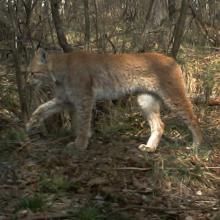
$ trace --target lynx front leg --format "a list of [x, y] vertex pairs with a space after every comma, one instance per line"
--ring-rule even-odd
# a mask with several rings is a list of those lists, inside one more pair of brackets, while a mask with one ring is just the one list
[[164, 130], [164, 125], [160, 117], [160, 106], [159, 102], [156, 98], [152, 96], [147, 94], [143, 94], [143, 95], [138, 96], [138, 103], [140, 106], [142, 110], [144, 115], [148, 121], [149, 124], [151, 129], [151, 134], [147, 144], [141, 144], [139, 147], [140, 150], [148, 152], [154, 152], [156, 149], [158, 145]]
[[57, 113], [61, 111], [62, 109], [62, 105], [58, 103], [56, 99], [55, 98], [39, 106], [34, 112], [31, 117], [29, 121], [26, 125], [26, 129], [29, 134], [35, 133], [36, 128], [40, 127], [39, 126], [43, 121], [43, 120], [47, 118], [55, 113]]
[[78, 103], [75, 103], [76, 111], [76, 120], [77, 126], [76, 137], [75, 141], [68, 144], [68, 146], [72, 146], [82, 150], [86, 149], [88, 145], [89, 139], [91, 136], [91, 125], [92, 111], [94, 102], [93, 98], [89, 97], [90, 98], [85, 98]]

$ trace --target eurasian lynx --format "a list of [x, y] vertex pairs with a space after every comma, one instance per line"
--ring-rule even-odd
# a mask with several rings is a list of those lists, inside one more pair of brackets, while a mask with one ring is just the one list
[[27, 131], [29, 132], [37, 125], [45, 119], [55, 113], [59, 112], [66, 107], [70, 108], [74, 107], [77, 115], [77, 135], [74, 144], [77, 147], [84, 149], [88, 146], [88, 142], [91, 135], [91, 120], [93, 107], [96, 100], [105, 99], [115, 99], [128, 94], [137, 94], [137, 101], [142, 110], [144, 115], [149, 123], [151, 130], [151, 136], [146, 144], [142, 144], [138, 147], [143, 151], [154, 152], [157, 147], [164, 130], [164, 125], [160, 117], [160, 105], [162, 101], [179, 115], [184, 121], [193, 134], [193, 144], [196, 146], [201, 145], [202, 137], [197, 120], [193, 113], [191, 102], [186, 95], [184, 82], [181, 69], [173, 59], [164, 55], [157, 53], [127, 54], [119, 54], [115, 55], [109, 54], [94, 54], [81, 52], [71, 53], [47, 53], [41, 48], [37, 50], [32, 61], [29, 66], [28, 71], [37, 76], [46, 74], [50, 75], [55, 84], [55, 98], [40, 106], [35, 111], [27, 124]]

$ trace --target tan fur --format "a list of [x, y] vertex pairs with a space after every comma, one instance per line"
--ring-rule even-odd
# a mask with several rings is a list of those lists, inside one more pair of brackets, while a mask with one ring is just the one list
[[138, 98], [138, 102], [151, 128], [151, 135], [147, 143], [139, 146], [142, 151], [155, 151], [164, 130], [164, 126], [160, 118], [160, 106], [161, 100], [179, 115], [184, 121], [192, 132], [194, 145], [198, 146], [202, 140], [202, 136], [196, 119], [192, 110], [192, 104], [186, 95], [184, 82], [181, 69], [173, 59], [164, 55], [157, 53], [129, 54], [120, 54], [116, 55], [108, 54], [72, 53], [65, 54], [61, 53], [54, 53], [48, 54], [40, 48], [36, 53], [30, 65], [28, 70], [36, 75], [50, 75], [54, 81], [56, 86], [56, 95], [54, 99], [49, 102], [42, 105], [34, 112], [27, 126], [27, 130], [30, 131], [38, 123], [52, 114], [60, 111], [65, 107], [75, 107], [77, 115], [77, 136], [74, 143], [77, 147], [86, 148], [89, 140], [92, 111], [93, 106], [96, 100], [107, 99], [115, 99], [128, 94], [137, 94]]

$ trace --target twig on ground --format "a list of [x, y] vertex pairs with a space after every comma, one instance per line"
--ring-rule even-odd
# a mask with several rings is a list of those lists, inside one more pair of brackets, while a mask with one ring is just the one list
[[214, 167], [204, 167], [207, 169], [220, 169], [220, 167], [218, 166]]
[[55, 220], [59, 219], [58, 220], [66, 219], [70, 218], [68, 219], [74, 219], [74, 215], [72, 214], [67, 214], [61, 213], [63, 214], [47, 214], [49, 215], [43, 214], [39, 215], [30, 217], [31, 216], [29, 216], [25, 218], [24, 216], [23, 220]]
[[143, 206], [133, 205], [135, 206], [130, 206], [122, 208], [119, 208], [112, 211], [109, 215], [120, 212], [125, 211], [132, 209], [145, 210], [151, 211], [155, 211], [170, 214], [176, 214], [181, 213], [185, 211], [199, 210], [208, 211], [212, 210], [212, 208], [208, 207], [207, 208], [195, 207], [178, 208], [174, 208], [160, 207], [147, 206]]
[[132, 170], [143, 171], [147, 171], [153, 169], [151, 168], [147, 168], [133, 167], [120, 167], [116, 168], [113, 169], [117, 170]]
[[15, 189], [18, 187], [14, 185], [9, 185], [3, 184], [5, 185], [0, 185], [0, 189], [12, 188]]

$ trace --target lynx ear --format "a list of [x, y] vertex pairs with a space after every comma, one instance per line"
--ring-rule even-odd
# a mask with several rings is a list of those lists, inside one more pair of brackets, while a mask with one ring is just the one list
[[42, 48], [38, 48], [36, 52], [37, 57], [39, 58], [39, 62], [42, 64], [46, 64], [47, 60], [47, 52]]

